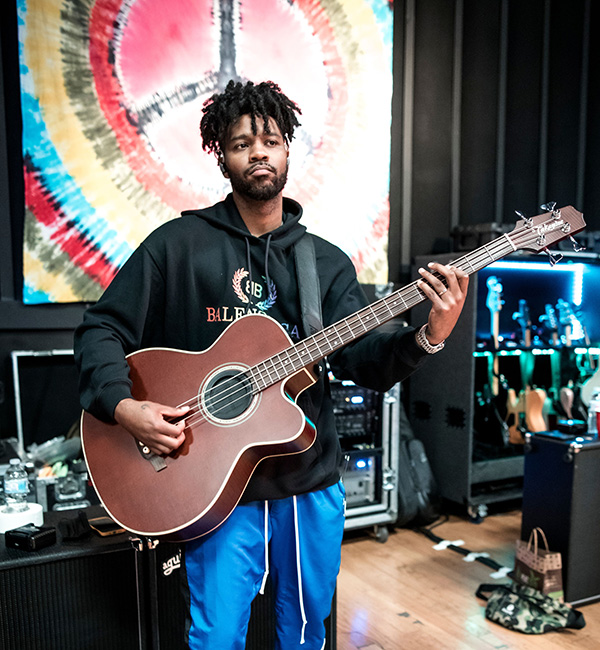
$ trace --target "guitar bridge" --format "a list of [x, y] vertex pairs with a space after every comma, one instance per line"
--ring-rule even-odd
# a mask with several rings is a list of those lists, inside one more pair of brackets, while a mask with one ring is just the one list
[[138, 450], [144, 459], [150, 462], [154, 468], [156, 472], [158, 472], [168, 467], [165, 460], [162, 456], [155, 454], [142, 442], [138, 440], [137, 445]]

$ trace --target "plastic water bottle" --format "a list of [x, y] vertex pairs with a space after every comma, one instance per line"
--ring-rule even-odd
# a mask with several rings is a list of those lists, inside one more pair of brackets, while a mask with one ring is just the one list
[[598, 419], [600, 412], [600, 387], [595, 387], [592, 394], [592, 397], [589, 403], [588, 410], [588, 427], [587, 431], [588, 435], [598, 437]]
[[28, 475], [26, 470], [18, 458], [14, 458], [9, 461], [9, 466], [5, 473], [3, 485], [6, 502], [5, 512], [22, 512], [28, 509], [27, 498], [29, 487]]

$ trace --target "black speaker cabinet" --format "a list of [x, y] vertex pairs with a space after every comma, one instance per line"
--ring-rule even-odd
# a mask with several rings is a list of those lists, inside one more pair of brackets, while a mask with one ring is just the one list
[[[479, 278], [477, 274], [471, 276], [469, 290], [460, 318], [443, 351], [428, 358], [423, 368], [411, 375], [406, 387], [408, 398], [407, 415], [415, 434], [424, 444], [442, 499], [465, 505], [471, 512], [494, 502], [506, 501], [521, 497], [523, 469], [523, 455], [520, 449], [501, 450], [496, 453], [480, 454], [475, 443], [473, 425], [475, 410], [476, 368], [473, 352], [476, 348], [476, 334]], [[410, 324], [418, 328], [427, 321], [431, 303], [425, 300], [410, 311]], [[417, 268], [426, 267], [432, 257], [416, 257], [412, 278], [418, 278]], [[448, 263], [460, 257], [459, 253], [436, 255], [435, 260], [442, 263]]]
[[[185, 624], [185, 608], [181, 587], [181, 553], [178, 545], [164, 543], [157, 546], [150, 557], [149, 590], [151, 597], [149, 634], [153, 640], [153, 650], [184, 650]], [[247, 638], [246, 650], [271, 650], [275, 643], [275, 617], [271, 583], [268, 579], [264, 595], [258, 595], [253, 603]], [[331, 614], [326, 621], [326, 650], [336, 650], [336, 600], [334, 596]]]
[[139, 556], [124, 535], [112, 538], [90, 538], [84, 543], [64, 543], [35, 552], [6, 548], [1, 534], [0, 549], [0, 649], [8, 650], [113, 650], [120, 648], [135, 650], [144, 648], [146, 641], [139, 625], [138, 588], [141, 578]]
[[600, 600], [600, 492], [598, 484], [600, 473], [600, 442], [583, 437], [579, 438], [556, 432], [528, 436], [525, 458], [521, 538], [527, 540], [533, 528], [540, 527], [546, 535], [550, 549], [562, 553], [564, 590], [566, 601], [578, 605]]
[[[0, 650], [185, 650], [185, 605], [181, 588], [181, 553], [178, 545], [165, 543], [156, 544], [150, 540], [131, 540], [129, 534], [101, 538], [93, 534], [76, 541], [62, 540], [59, 533], [56, 545], [33, 552], [5, 547], [4, 535], [0, 535]], [[275, 646], [275, 619], [271, 586], [268, 580], [265, 594], [256, 598], [253, 604], [247, 640], [247, 650], [269, 650]], [[334, 597], [331, 616], [326, 620], [327, 650], [336, 650], [336, 602]], [[57, 526], [61, 517], [76, 517], [73, 513], [46, 512], [44, 524]], [[88, 517], [104, 514], [100, 507], [94, 506], [86, 510]]]

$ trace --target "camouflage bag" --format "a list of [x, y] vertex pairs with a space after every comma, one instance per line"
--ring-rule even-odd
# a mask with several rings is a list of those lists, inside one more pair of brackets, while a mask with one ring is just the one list
[[583, 614], [567, 605], [536, 590], [516, 583], [502, 585], [482, 584], [477, 591], [476, 596], [487, 601], [485, 612], [486, 618], [507, 628], [527, 634], [539, 634], [563, 628], [582, 629], [585, 625]]

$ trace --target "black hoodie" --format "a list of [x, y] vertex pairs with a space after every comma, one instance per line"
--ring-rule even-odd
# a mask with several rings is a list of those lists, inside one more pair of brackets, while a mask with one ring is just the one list
[[[117, 402], [132, 395], [125, 355], [143, 348], [163, 347], [192, 351], [207, 350], [232, 321], [248, 313], [265, 313], [281, 323], [294, 343], [305, 336], [302, 330], [293, 245], [307, 230], [299, 222], [302, 212], [300, 204], [284, 198], [283, 224], [273, 232], [257, 237], [250, 235], [231, 196], [207, 209], [186, 211], [150, 234], [124, 265], [99, 301], [87, 311], [75, 334], [75, 354], [80, 373], [80, 395], [83, 408], [102, 420], [111, 421]], [[336, 432], [327, 374], [323, 372], [316, 384], [299, 395], [298, 404], [318, 429], [316, 443], [302, 454], [264, 460], [259, 465], [244, 493], [243, 501], [282, 498], [330, 486], [338, 480], [341, 452]], [[386, 326], [373, 331], [329, 356], [330, 367], [338, 379], [349, 379], [365, 387], [384, 391], [410, 374], [427, 355], [416, 345], [412, 328]], [[323, 324], [333, 324], [368, 304], [350, 260], [339, 248], [312, 234], [314, 242], [322, 297]]]

